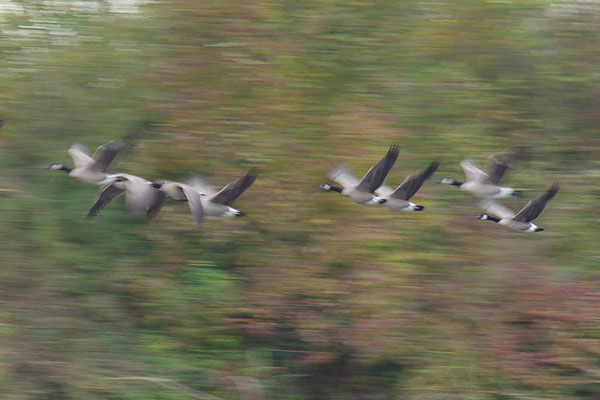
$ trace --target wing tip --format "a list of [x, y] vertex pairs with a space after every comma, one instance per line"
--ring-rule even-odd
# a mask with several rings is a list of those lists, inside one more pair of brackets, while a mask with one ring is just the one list
[[99, 213], [100, 209], [94, 208], [93, 208], [87, 213], [86, 217], [87, 219], [91, 219], [95, 217]]
[[345, 172], [349, 172], [350, 170], [348, 167], [342, 164], [337, 164], [329, 169], [327, 173], [330, 178], [333, 179], [340, 174]]
[[157, 214], [158, 213], [150, 213], [148, 210], [145, 215], [145, 219], [148, 221], [152, 221]]
[[205, 182], [205, 178], [203, 176], [200, 172], [196, 170], [191, 170], [184, 178], [184, 179], [183, 183], [189, 185], [190, 185], [195, 182], [202, 181], [200, 182]]
[[501, 153], [499, 154], [490, 156], [489, 159], [491, 162], [495, 164], [504, 166], [510, 169], [514, 169], [513, 165], [511, 162], [511, 154]]
[[87, 151], [88, 149], [86, 145], [84, 143], [80, 142], [74, 142], [70, 147], [70, 149], [82, 150]]
[[559, 179], [556, 179], [552, 184], [550, 188], [548, 189], [547, 193], [552, 197], [559, 191], [561, 184], [561, 183]]
[[261, 172], [260, 167], [256, 166], [253, 166], [246, 174], [246, 176], [251, 177], [255, 179], [259, 176], [260, 172]]

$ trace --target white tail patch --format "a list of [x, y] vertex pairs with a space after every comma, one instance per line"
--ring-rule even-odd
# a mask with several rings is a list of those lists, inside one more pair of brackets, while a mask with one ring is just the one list
[[538, 226], [537, 226], [534, 224], [530, 222], [530, 226], [529, 229], [526, 230], [525, 233], [536, 232], [538, 230]]
[[237, 216], [240, 212], [240, 211], [232, 207], [228, 207], [227, 212], [226, 210], [223, 214], [223, 217], [233, 217]]

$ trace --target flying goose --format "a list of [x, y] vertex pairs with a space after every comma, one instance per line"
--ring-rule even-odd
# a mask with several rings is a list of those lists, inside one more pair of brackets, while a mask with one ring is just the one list
[[153, 198], [146, 214], [146, 219], [150, 220], [156, 216], [162, 207], [167, 198], [183, 201], [187, 201], [192, 215], [198, 226], [201, 226], [203, 218], [203, 207], [201, 199], [205, 194], [200, 192], [193, 187], [187, 184], [176, 182], [165, 182], [161, 184], [153, 183], [150, 185], [159, 190]]
[[399, 152], [399, 147], [396, 143], [390, 146], [386, 155], [376, 164], [370, 168], [361, 180], [355, 177], [347, 167], [340, 165], [333, 167], [328, 173], [328, 177], [343, 186], [343, 188], [334, 186], [328, 183], [324, 183], [319, 186], [319, 189], [327, 191], [334, 191], [340, 193], [356, 203], [367, 205], [384, 203], [388, 200], [379, 197], [374, 194], [377, 189], [381, 186], [397, 159]]
[[[253, 167], [242, 177], [236, 181], [229, 183], [219, 191], [215, 190], [208, 182], [199, 176], [194, 176], [188, 180], [185, 184], [200, 194], [200, 201], [204, 212], [210, 215], [218, 217], [238, 217], [246, 214], [232, 207], [232, 203], [246, 191], [254, 182], [258, 176], [258, 168]], [[160, 194], [152, 203], [146, 215], [147, 219], [152, 219], [160, 210], [166, 198], [161, 199]], [[181, 199], [181, 193], [177, 196], [171, 196], [172, 192], [166, 196], [176, 199]], [[186, 196], [189, 202], [189, 196], [186, 192]], [[161, 187], [161, 192], [165, 191]]]
[[127, 144], [123, 143], [111, 142], [98, 147], [93, 157], [86, 146], [80, 143], [73, 144], [68, 151], [74, 162], [75, 168], [71, 169], [60, 163], [52, 163], [47, 168], [55, 170], [60, 170], [64, 171], [81, 182], [100, 186], [112, 183], [117, 181], [117, 175], [110, 175], [106, 173], [107, 170], [113, 162], [118, 154], [126, 148]]
[[500, 182], [507, 169], [510, 168], [505, 158], [500, 156], [491, 157], [492, 164], [490, 168], [489, 175], [484, 172], [476, 166], [472, 162], [464, 160], [460, 164], [464, 171], [466, 178], [466, 182], [460, 182], [450, 178], [442, 178], [438, 183], [458, 186], [460, 190], [466, 191], [479, 198], [493, 198], [495, 199], [519, 195], [517, 191], [511, 188], [500, 186]]
[[422, 205], [417, 205], [409, 201], [412, 196], [418, 191], [426, 180], [436, 171], [440, 164], [439, 158], [435, 158], [428, 168], [406, 178], [403, 183], [394, 190], [386, 185], [382, 185], [376, 192], [381, 198], [387, 200], [384, 206], [396, 211], [420, 211], [424, 209]]
[[125, 193], [126, 197], [126, 208], [132, 215], [137, 215], [146, 210], [156, 194], [151, 182], [143, 178], [133, 175], [124, 173], [115, 175], [113, 181], [102, 189], [96, 199], [87, 216], [91, 218], [108, 205], [116, 198]]
[[[486, 199], [482, 200], [480, 205], [484, 209], [485, 213], [478, 216], [475, 218], [496, 222], [518, 232], [526, 233], [543, 231], [544, 229], [537, 226], [532, 222], [541, 214], [549, 200], [551, 200], [559, 190], [559, 182], [554, 182], [550, 189], [536, 199], [528, 202], [516, 215], [510, 210], [500, 204], [496, 201], [491, 199]], [[488, 213], [494, 214], [501, 218], [493, 217], [487, 214]]]

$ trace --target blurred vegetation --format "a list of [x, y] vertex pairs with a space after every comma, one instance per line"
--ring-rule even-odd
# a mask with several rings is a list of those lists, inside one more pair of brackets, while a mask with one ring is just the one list
[[[0, 134], [0, 273], [0, 397], [8, 399], [579, 399], [600, 399], [600, 285], [598, 244], [600, 119], [600, 3], [593, 1], [514, 0], [510, 1], [253, 1], [177, 0], [146, 3], [11, 0], [1, 3], [0, 113], [7, 121]], [[505, 201], [515, 211], [559, 178], [563, 188], [539, 220], [543, 233], [523, 236], [472, 218], [480, 212], [468, 195], [430, 180], [415, 198], [426, 207], [423, 213], [395, 213], [383, 207], [359, 206], [342, 197], [315, 189], [333, 164], [344, 161], [360, 176], [395, 141], [402, 145], [401, 155], [387, 182], [394, 186], [439, 155], [443, 163], [435, 176], [463, 178], [458, 162], [466, 157], [482, 164], [489, 155], [512, 150], [520, 159], [504, 180], [509, 186], [525, 190], [523, 197]], [[185, 204], [169, 203], [153, 223], [126, 218], [120, 198], [92, 221], [84, 218], [98, 190], [41, 167], [52, 162], [72, 163], [65, 150], [76, 141], [95, 147], [128, 134], [136, 143], [112, 168], [154, 180], [178, 180], [198, 170], [218, 187], [240, 176], [251, 166], [261, 166], [262, 176], [235, 204], [248, 216], [229, 220], [208, 218], [198, 230]]]

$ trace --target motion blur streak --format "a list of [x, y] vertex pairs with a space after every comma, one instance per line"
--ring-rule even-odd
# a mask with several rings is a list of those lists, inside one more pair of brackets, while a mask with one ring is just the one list
[[[74, 1], [0, 1], [0, 105], [0, 240], [0, 398], [7, 399], [433, 399], [600, 399], [598, 234], [600, 158], [599, 2], [578, 0], [435, 1], [244, 1], [240, 0]], [[111, 170], [141, 176], [153, 182], [182, 182], [195, 171], [220, 188], [258, 166], [261, 176], [234, 204], [246, 216], [226, 219], [206, 215], [199, 229], [184, 202], [169, 201], [151, 222], [128, 216], [121, 196], [94, 219], [85, 219], [99, 189], [42, 167], [54, 162], [72, 164], [66, 149], [78, 141], [94, 148], [122, 137], [132, 138], [132, 146], [121, 154]], [[458, 162], [467, 159], [482, 163], [492, 154], [515, 153], [514, 167], [502, 183], [521, 192], [521, 197], [501, 199], [506, 208], [518, 210], [560, 178], [562, 188], [536, 222], [545, 232], [525, 236], [479, 220], [476, 201], [463, 192], [434, 182], [435, 177], [464, 177]], [[415, 196], [423, 212], [399, 213], [380, 205], [365, 207], [317, 189], [331, 167], [341, 163], [363, 174], [392, 143], [400, 144], [400, 155], [385, 184], [395, 186], [439, 156], [442, 164]]]

